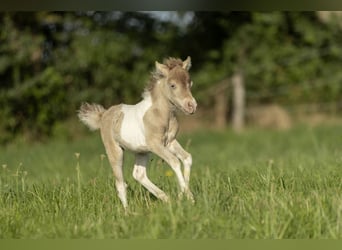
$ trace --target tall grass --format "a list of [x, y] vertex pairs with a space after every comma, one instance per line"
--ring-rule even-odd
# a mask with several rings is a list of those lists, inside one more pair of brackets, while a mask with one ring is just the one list
[[128, 185], [129, 212], [125, 213], [116, 194], [111, 170], [98, 134], [93, 134], [78, 141], [68, 142], [57, 139], [43, 145], [13, 145], [1, 149], [0, 162], [0, 238], [201, 238], [225, 239], [230, 238], [276, 239], [285, 238], [342, 238], [342, 139], [340, 126], [331, 126], [312, 128], [302, 126], [285, 132], [249, 130], [240, 135], [227, 131], [222, 132], [206, 131], [183, 135], [181, 141], [183, 145], [187, 144], [194, 160], [191, 178], [191, 185], [196, 201], [194, 205], [190, 202], [177, 199], [178, 189], [176, 179], [168, 166], [156, 157], [152, 157], [148, 171], [150, 178], [172, 198], [170, 204], [164, 204], [152, 196], [131, 177], [134, 160], [131, 154], [125, 153], [124, 175]]

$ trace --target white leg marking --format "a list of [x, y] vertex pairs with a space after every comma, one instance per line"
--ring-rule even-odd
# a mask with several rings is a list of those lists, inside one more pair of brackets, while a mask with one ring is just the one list
[[125, 182], [120, 180], [120, 182], [117, 178], [115, 183], [118, 194], [119, 197], [122, 203], [124, 208], [126, 209], [128, 205], [127, 206], [126, 184]]
[[190, 180], [190, 176], [192, 163], [192, 157], [189, 153], [189, 156], [183, 160], [184, 168], [184, 176], [186, 184], [189, 185]]
[[138, 181], [140, 183], [150, 192], [155, 196], [165, 202], [168, 202], [169, 200], [168, 196], [160, 189], [153, 183], [150, 180], [147, 176], [146, 169], [147, 164], [148, 160], [148, 154], [136, 154], [136, 161], [134, 166], [133, 175], [134, 179]]

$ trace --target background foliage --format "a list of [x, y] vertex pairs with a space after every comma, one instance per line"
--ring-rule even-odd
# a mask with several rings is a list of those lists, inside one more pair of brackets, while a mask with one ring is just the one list
[[0, 17], [0, 139], [2, 143], [10, 141], [15, 136], [23, 133], [36, 140], [53, 134], [57, 125], [75, 115], [75, 111], [83, 101], [98, 102], [106, 106], [122, 102], [133, 103], [140, 99], [140, 95], [156, 60], [160, 61], [169, 56], [185, 58], [189, 54], [193, 61], [192, 75], [194, 79], [194, 91], [203, 105], [209, 105], [206, 90], [219, 81], [230, 76], [237, 70], [243, 70], [246, 80], [248, 101], [258, 103], [279, 102], [283, 104], [294, 104], [310, 102], [340, 102], [342, 91], [342, 73], [340, 69], [342, 60], [342, 41], [341, 22], [337, 19], [322, 19], [318, 12], [188, 12], [171, 13], [171, 19], [160, 18], [166, 14], [161, 14], [141, 12], [2, 12]]

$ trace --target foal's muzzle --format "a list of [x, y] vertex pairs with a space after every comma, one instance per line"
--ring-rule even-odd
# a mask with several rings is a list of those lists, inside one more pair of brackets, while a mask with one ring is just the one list
[[196, 100], [193, 98], [189, 100], [186, 100], [183, 107], [183, 108], [185, 112], [186, 113], [190, 114], [194, 114], [196, 112], [197, 104]]

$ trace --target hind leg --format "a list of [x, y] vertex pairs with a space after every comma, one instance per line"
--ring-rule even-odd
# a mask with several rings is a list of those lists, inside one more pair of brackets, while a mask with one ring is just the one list
[[136, 159], [134, 167], [133, 174], [134, 179], [138, 181], [141, 184], [150, 192], [155, 196], [165, 202], [169, 200], [167, 195], [153, 183], [150, 180], [147, 176], [146, 169], [147, 164], [148, 160], [148, 154], [141, 154], [137, 153], [136, 155]]
[[124, 208], [126, 209], [127, 207], [126, 183], [124, 181], [122, 165], [123, 161], [123, 151], [121, 147], [116, 143], [114, 139], [110, 136], [105, 135], [101, 129], [101, 135], [105, 148], [108, 158], [112, 168], [115, 179], [115, 185], [120, 199]]

